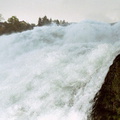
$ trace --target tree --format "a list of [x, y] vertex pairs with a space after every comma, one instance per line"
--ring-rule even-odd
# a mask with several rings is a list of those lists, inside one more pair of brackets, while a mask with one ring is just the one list
[[58, 26], [60, 24], [59, 20], [54, 20], [54, 24], [55, 22]]
[[42, 17], [44, 18], [39, 18], [38, 21], [38, 26], [48, 25], [52, 23], [52, 19], [49, 20], [47, 17], [47, 16]]
[[2, 17], [2, 14], [0, 14], [0, 22], [3, 20], [5, 19]]
[[19, 19], [15, 16], [10, 17], [12, 18], [8, 18], [8, 22], [14, 24], [19, 22]]
[[42, 19], [40, 17], [38, 20], [38, 26], [42, 26]]
[[50, 23], [49, 18], [48, 20], [47, 16], [44, 16], [42, 20], [43, 20], [43, 25], [46, 25]]

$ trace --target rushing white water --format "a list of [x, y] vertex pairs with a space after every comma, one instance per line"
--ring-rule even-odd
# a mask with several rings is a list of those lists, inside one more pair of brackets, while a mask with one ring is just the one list
[[86, 120], [89, 113], [92, 105], [92, 101], [96, 93], [100, 88], [104, 80], [106, 74], [112, 62], [116, 55], [120, 53], [120, 24], [118, 23], [112, 26], [108, 24], [104, 23], [100, 23], [92, 21], [86, 21], [76, 24], [72, 24], [66, 27], [58, 26], [52, 25], [54, 26], [37, 27], [33, 30], [28, 31], [20, 33], [10, 35], [6, 35], [0, 36], [0, 120]]

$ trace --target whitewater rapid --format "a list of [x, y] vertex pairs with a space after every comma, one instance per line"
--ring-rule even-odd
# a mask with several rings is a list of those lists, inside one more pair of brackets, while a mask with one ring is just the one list
[[96, 93], [100, 88], [108, 71], [109, 67], [116, 55], [120, 53], [120, 23], [111, 26], [110, 24], [97, 22], [93, 21], [84, 21], [79, 23], [63, 27], [63, 26], [52, 25], [52, 26], [37, 27], [32, 30], [14, 34], [0, 36], [0, 120], [87, 120], [87, 117], [91, 111], [92, 101]]

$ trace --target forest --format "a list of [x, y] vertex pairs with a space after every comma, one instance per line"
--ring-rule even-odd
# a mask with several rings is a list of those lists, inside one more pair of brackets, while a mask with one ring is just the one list
[[27, 23], [27, 22], [23, 20], [21, 21], [15, 16], [13, 16], [7, 19], [9, 20], [2, 22], [4, 19], [0, 13], [0, 35], [7, 34], [15, 33], [16, 32], [20, 32], [33, 29], [35, 27], [40, 26], [38, 27], [42, 26], [54, 24], [64, 26], [68, 25], [69, 23], [64, 20], [58, 20], [58, 19], [56, 20], [48, 19], [47, 16], [41, 17], [43, 18], [39, 17], [38, 19], [38, 23], [37, 24], [33, 24]]

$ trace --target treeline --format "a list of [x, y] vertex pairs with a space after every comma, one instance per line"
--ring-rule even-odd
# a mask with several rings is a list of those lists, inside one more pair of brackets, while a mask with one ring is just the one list
[[57, 20], [48, 19], [47, 16], [42, 17], [44, 18], [39, 18], [38, 21], [38, 26], [50, 25], [51, 24], [56, 23], [54, 24], [65, 26], [69, 24], [67, 21], [66, 23], [64, 19], [63, 22], [61, 19], [60, 22], [57, 18]]
[[[40, 18], [38, 19], [38, 23], [37, 25], [33, 24], [30, 24], [24, 21], [20, 21], [16, 16], [12, 16], [11, 18], [8, 18], [8, 20], [4, 22], [0, 22], [0, 35], [6, 34], [10, 34], [16, 32], [21, 32], [23, 31], [32, 29], [36, 26], [42, 26], [46, 25], [55, 24], [65, 26], [69, 24], [68, 22], [65, 22], [65, 20], [61, 21], [63, 20], [58, 21], [60, 20], [56, 20], [48, 19], [47, 16], [42, 17], [44, 18]], [[3, 18], [0, 13], [0, 18], [4, 19]]]
[[4, 22], [0, 22], [0, 35], [5, 34], [10, 34], [16, 32], [21, 32], [27, 30], [34, 29], [32, 28], [36, 25], [32, 24], [30, 24], [24, 21], [19, 21], [19, 20], [16, 16], [12, 16], [12, 17], [8, 19], [8, 20]]

